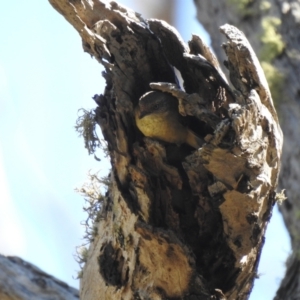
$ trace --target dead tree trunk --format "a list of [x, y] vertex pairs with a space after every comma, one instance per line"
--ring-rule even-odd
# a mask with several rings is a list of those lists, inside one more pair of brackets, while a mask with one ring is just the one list
[[[233, 26], [225, 25], [220, 28], [228, 41], [223, 47], [228, 59], [226, 63], [234, 89], [230, 88], [213, 54], [198, 36], [193, 36], [188, 46], [184, 44], [175, 29], [164, 22], [156, 20], [145, 20], [139, 15], [120, 6], [115, 2], [95, 0], [83, 1], [49, 0], [52, 5], [73, 25], [82, 38], [84, 50], [96, 58], [105, 68], [106, 87], [104, 93], [94, 98], [98, 106], [95, 111], [95, 120], [100, 126], [107, 143], [112, 165], [111, 180], [96, 226], [97, 233], [91, 242], [83, 272], [80, 295], [82, 300], [115, 299], [247, 299], [251, 291], [264, 239], [264, 234], [276, 197], [275, 191], [280, 165], [282, 135], [266, 79], [252, 48], [243, 34]], [[152, 89], [173, 95], [178, 100], [178, 110], [189, 127], [204, 141], [202, 147], [195, 149], [186, 145], [176, 145], [143, 136], [136, 127], [134, 111], [139, 104], [140, 97]], [[183, 81], [184, 91], [180, 86], [173, 67], [179, 71]]]
[[[274, 100], [279, 114], [281, 126], [285, 137], [283, 148], [281, 175], [279, 179], [280, 187], [286, 189], [288, 199], [279, 207], [291, 237], [293, 253], [287, 262], [287, 268], [286, 275], [276, 295], [276, 299], [300, 299], [300, 261], [299, 257], [300, 241], [299, 237], [300, 227], [299, 213], [300, 209], [299, 194], [300, 170], [300, 84], [299, 76], [300, 72], [300, 65], [299, 61], [300, 53], [300, 5], [298, 0], [282, 1], [278, 0], [262, 1], [226, 1], [194, 0], [197, 7], [198, 18], [212, 37], [213, 48], [220, 59], [223, 55], [219, 47], [221, 36], [218, 29], [219, 25], [225, 22], [235, 25], [245, 32], [264, 67]], [[209, 18], [213, 14], [215, 18]]]

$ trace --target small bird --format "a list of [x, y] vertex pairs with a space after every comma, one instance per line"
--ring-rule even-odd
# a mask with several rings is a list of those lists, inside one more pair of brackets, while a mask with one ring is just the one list
[[184, 117], [178, 112], [178, 100], [170, 94], [156, 91], [150, 91], [142, 96], [139, 101], [139, 103], [135, 110], [135, 118], [137, 126], [142, 133], [146, 136], [166, 142], [170, 143], [174, 143], [178, 145], [185, 143], [196, 149], [200, 148], [205, 142], [186, 126], [184, 124]]

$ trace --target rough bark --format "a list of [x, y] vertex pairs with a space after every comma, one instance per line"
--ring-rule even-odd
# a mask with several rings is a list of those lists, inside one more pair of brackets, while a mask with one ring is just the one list
[[[52, 5], [73, 25], [82, 38], [84, 50], [96, 58], [105, 68], [106, 87], [104, 93], [94, 98], [97, 104], [95, 120], [100, 126], [107, 143], [112, 165], [111, 180], [97, 224], [97, 233], [91, 242], [83, 272], [80, 295], [82, 300], [115, 299], [248, 299], [256, 273], [265, 231], [276, 197], [275, 193], [280, 163], [282, 136], [268, 86], [264, 74], [252, 49], [244, 35], [234, 27], [225, 24], [221, 29], [228, 41], [223, 47], [228, 58], [227, 66], [234, 89], [230, 88], [214, 56], [207, 46], [196, 36], [185, 46], [175, 29], [164, 22], [156, 20], [145, 20], [139, 15], [120, 6], [116, 2], [94, 0], [84, 1], [49, 0]], [[192, 128], [205, 142], [201, 148], [194, 150], [185, 145], [174, 145], [143, 137], [135, 126], [134, 111], [140, 97], [152, 89], [172, 94], [178, 99], [178, 109]], [[183, 80], [184, 90], [180, 89], [173, 67], [179, 71]]]
[[[268, 79], [271, 84], [271, 89], [279, 114], [281, 125], [285, 139], [283, 149], [281, 175], [279, 179], [280, 187], [286, 189], [287, 200], [279, 207], [291, 237], [293, 253], [288, 260], [286, 275], [275, 299], [300, 299], [300, 264], [299, 255], [300, 241], [299, 237], [300, 227], [299, 215], [300, 207], [299, 197], [300, 165], [300, 82], [299, 76], [300, 72], [300, 4], [298, 0], [282, 1], [278, 0], [264, 1], [249, 1], [240, 6], [237, 1], [219, 1], [195, 0], [199, 20], [211, 35], [213, 47], [218, 57], [224, 57], [219, 46], [222, 36], [218, 29], [219, 25], [227, 22], [237, 26], [245, 32], [256, 52], [260, 54], [260, 59], [272, 65], [272, 71]], [[281, 39], [284, 44], [283, 50], [274, 53], [274, 49]], [[267, 57], [264, 52], [269, 49]], [[270, 33], [270, 28], [276, 30]], [[269, 40], [265, 40], [266, 36]]]
[[44, 272], [35, 266], [17, 257], [6, 257], [0, 254], [0, 299], [3, 300], [79, 300], [79, 292], [65, 283]]

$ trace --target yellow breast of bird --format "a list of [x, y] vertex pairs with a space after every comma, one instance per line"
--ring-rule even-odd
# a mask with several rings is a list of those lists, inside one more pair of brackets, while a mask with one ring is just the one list
[[187, 128], [182, 125], [178, 120], [178, 115], [166, 112], [164, 113], [154, 114], [147, 115], [140, 119], [136, 117], [136, 124], [139, 129], [145, 136], [157, 139], [171, 143], [180, 144], [185, 142], [187, 134]]

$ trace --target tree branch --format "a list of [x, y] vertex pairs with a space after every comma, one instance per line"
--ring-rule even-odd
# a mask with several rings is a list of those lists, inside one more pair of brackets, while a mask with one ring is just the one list
[[0, 300], [13, 300], [17, 299], [24, 300], [51, 300], [56, 299], [71, 300], [75, 300], [79, 299], [79, 294], [77, 290], [69, 286], [65, 283], [44, 272], [35, 266], [17, 257], [6, 257], [0, 254]]

